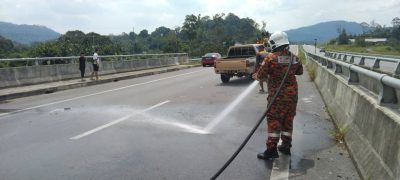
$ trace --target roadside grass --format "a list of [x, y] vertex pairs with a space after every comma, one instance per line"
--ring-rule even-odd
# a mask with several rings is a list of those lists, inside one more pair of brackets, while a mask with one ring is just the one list
[[314, 81], [316, 77], [316, 67], [310, 64], [307, 64], [307, 70], [309, 75], [310, 81]]
[[367, 45], [366, 47], [362, 47], [354, 45], [321, 45], [318, 47], [325, 47], [327, 51], [338, 51], [355, 52], [359, 53], [376, 54], [389, 55], [400, 56], [400, 47], [399, 45], [395, 46], [383, 45]]
[[184, 63], [187, 65], [197, 65], [201, 64], [201, 61], [199, 60], [189, 60], [188, 63]]
[[301, 45], [299, 45], [299, 49], [300, 48], [298, 56], [301, 63], [304, 65], [307, 63], [306, 60], [304, 51]]
[[343, 126], [338, 126], [337, 129], [333, 129], [331, 132], [331, 135], [334, 140], [339, 143], [343, 143], [344, 141], [345, 135], [347, 134], [348, 128]]
[[300, 60], [301, 63], [306, 67], [310, 80], [310, 81], [314, 81], [316, 77], [317, 73], [316, 75], [316, 67], [311, 64], [312, 63], [307, 63], [304, 50], [303, 50], [302, 46], [299, 46], [300, 50], [298, 56]]

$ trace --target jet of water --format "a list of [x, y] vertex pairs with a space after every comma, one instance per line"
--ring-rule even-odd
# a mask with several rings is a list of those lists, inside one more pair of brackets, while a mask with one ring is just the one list
[[224, 119], [225, 119], [226, 116], [231, 113], [231, 112], [246, 96], [258, 85], [258, 81], [255, 81], [248, 87], [231, 103], [212, 121], [204, 128], [204, 131], [209, 132]]

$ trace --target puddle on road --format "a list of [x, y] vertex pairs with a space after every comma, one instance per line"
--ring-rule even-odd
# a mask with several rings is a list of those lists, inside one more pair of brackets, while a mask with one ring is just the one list
[[315, 164], [307, 159], [303, 159], [310, 155], [315, 154], [320, 151], [328, 148], [335, 145], [334, 140], [330, 137], [330, 133], [333, 128], [333, 124], [325, 119], [315, 115], [300, 111], [297, 112], [294, 122], [293, 140], [293, 144], [291, 160], [291, 169], [302, 169], [307, 168], [308, 166]]

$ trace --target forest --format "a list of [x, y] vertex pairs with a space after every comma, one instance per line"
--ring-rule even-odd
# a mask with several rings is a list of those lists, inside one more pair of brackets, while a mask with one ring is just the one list
[[103, 55], [119, 55], [148, 53], [189, 53], [189, 57], [198, 57], [208, 52], [218, 52], [224, 55], [228, 47], [237, 43], [255, 43], [258, 38], [260, 38], [266, 27], [265, 21], [261, 25], [249, 18], [241, 18], [232, 13], [226, 14], [222, 13], [211, 16], [192, 15], [185, 15], [185, 19], [181, 27], [176, 27], [172, 29], [163, 26], [156, 28], [152, 33], [145, 29], [137, 33], [133, 31], [128, 33], [123, 33], [119, 35], [101, 35], [95, 32], [85, 33], [79, 30], [68, 31], [57, 39], [50, 41], [25, 45], [16, 44], [11, 41], [0, 36], [0, 58], [46, 57], [56, 57], [77, 56], [82, 52], [87, 55], [91, 55], [96, 47], [99, 49], [99, 53]]

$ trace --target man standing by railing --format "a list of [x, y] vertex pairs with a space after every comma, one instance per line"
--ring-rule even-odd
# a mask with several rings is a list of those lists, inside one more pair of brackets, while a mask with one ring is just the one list
[[98, 80], [99, 79], [98, 72], [100, 64], [100, 58], [98, 54], [98, 50], [96, 47], [95, 52], [93, 55], [93, 70], [91, 74], [91, 78], [89, 79], [94, 80], [93, 77], [94, 74], [96, 76], [96, 80]]
[[84, 80], [84, 76], [85, 70], [86, 60], [84, 56], [84, 53], [82, 52], [80, 53], [79, 62], [79, 68], [81, 75], [81, 81], [86, 81]]

